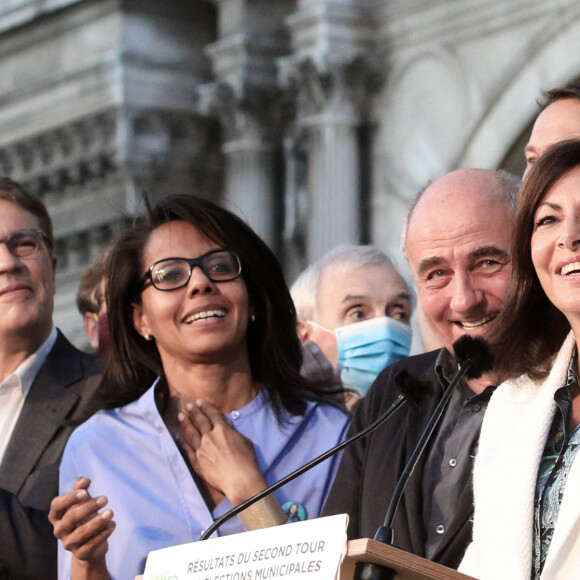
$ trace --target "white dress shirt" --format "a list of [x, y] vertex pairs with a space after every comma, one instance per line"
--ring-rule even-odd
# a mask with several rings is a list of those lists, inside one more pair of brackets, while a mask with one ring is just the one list
[[40, 368], [45, 361], [57, 338], [57, 329], [53, 326], [49, 336], [37, 350], [31, 355], [12, 373], [0, 384], [0, 463], [3, 458], [14, 429], [31, 386]]

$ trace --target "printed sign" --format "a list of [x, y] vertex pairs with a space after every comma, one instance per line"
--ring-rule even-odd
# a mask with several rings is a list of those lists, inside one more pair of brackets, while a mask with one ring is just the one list
[[263, 529], [156, 550], [150, 553], [147, 559], [143, 580], [271, 580], [275, 578], [286, 578], [312, 580], [334, 580], [338, 575], [341, 564], [346, 554], [346, 531], [348, 519], [346, 514], [337, 515]]

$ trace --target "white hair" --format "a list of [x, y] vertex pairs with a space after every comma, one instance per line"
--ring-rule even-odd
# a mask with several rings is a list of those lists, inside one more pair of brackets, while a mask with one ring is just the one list
[[319, 286], [323, 275], [328, 269], [346, 270], [356, 267], [377, 267], [388, 268], [400, 275], [392, 259], [383, 251], [373, 246], [367, 245], [343, 245], [332, 249], [316, 262], [307, 267], [298, 277], [290, 288], [290, 292], [295, 305], [298, 320], [313, 320], [317, 311]]

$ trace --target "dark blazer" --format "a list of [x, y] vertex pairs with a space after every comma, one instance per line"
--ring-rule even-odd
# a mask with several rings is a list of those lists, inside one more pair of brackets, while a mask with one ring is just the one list
[[[56, 543], [52, 534], [52, 528], [45, 520], [51, 501], [58, 493], [59, 464], [67, 440], [74, 428], [74, 424], [85, 412], [86, 404], [98, 386], [104, 362], [100, 357], [79, 351], [58, 331], [57, 339], [31, 386], [0, 467], [0, 512], [2, 539], [6, 546], [19, 544], [20, 550], [0, 549], [0, 577], [20, 578], [16, 570], [40, 570], [45, 580], [56, 577]], [[55, 555], [52, 562], [44, 556], [47, 552]], [[1, 576], [3, 568], [11, 570], [10, 575]], [[6, 541], [6, 534], [11, 532], [14, 536]], [[34, 578], [35, 576], [26, 575], [21, 577]]]
[[[373, 537], [378, 527], [382, 524], [397, 482], [443, 392], [443, 388], [434, 369], [439, 350], [398, 361], [383, 370], [367, 395], [358, 405], [350, 428], [349, 435], [359, 431], [377, 418], [395, 399], [400, 393], [394, 382], [394, 377], [403, 369], [431, 385], [432, 391], [420, 405], [406, 405], [397, 411], [387, 422], [372, 434], [356, 442], [345, 450], [336, 478], [323, 511], [323, 515], [349, 513], [348, 538], [352, 539], [364, 537]], [[424, 545], [422, 492], [423, 470], [427, 454], [423, 454], [408, 483], [394, 518], [393, 527], [396, 547], [423, 557]], [[456, 569], [471, 538], [471, 517], [473, 510], [472, 486], [467, 486], [457, 499], [455, 519], [447, 529], [444, 540], [432, 560]]]
[[48, 520], [46, 512], [23, 506], [16, 496], [7, 491], [0, 488], [0, 536], [2, 544], [0, 550], [0, 580], [51, 580], [57, 578], [57, 543], [52, 532], [52, 526]]

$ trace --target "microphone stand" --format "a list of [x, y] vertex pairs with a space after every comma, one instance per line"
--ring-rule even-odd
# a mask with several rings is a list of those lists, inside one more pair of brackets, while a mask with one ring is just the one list
[[[418, 460], [426, 447], [446, 408], [456, 386], [469, 370], [473, 363], [472, 359], [468, 359], [460, 365], [458, 371], [444, 393], [429, 421], [413, 453], [408, 461], [393, 493], [383, 525], [378, 528], [373, 539], [387, 545], [393, 545], [394, 539], [394, 532], [392, 528], [392, 521], [406, 485], [417, 464]], [[365, 562], [356, 562], [353, 580], [394, 580], [396, 572], [382, 565]]]
[[214, 521], [204, 532], [200, 537], [200, 541], [206, 540], [225, 522], [281, 487], [304, 473], [343, 449], [350, 444], [378, 428], [406, 401], [410, 398], [418, 398], [418, 393], [407, 392], [399, 395], [385, 413], [358, 433], [333, 447], [263, 490], [239, 504]]

